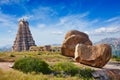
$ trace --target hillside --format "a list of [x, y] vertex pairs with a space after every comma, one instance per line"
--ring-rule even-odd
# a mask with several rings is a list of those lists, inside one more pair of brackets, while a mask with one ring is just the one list
[[12, 50], [10, 46], [3, 46], [5, 47], [0, 47], [0, 52], [7, 52]]
[[114, 56], [115, 55], [120, 56], [120, 38], [107, 38], [100, 40], [100, 41], [95, 43], [95, 44], [99, 44], [103, 43], [110, 44], [112, 48], [112, 52]]

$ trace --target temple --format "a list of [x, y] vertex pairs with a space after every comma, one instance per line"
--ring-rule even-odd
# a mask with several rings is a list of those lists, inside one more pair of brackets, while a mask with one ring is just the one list
[[28, 51], [31, 45], [32, 46], [36, 46], [35, 43], [35, 41], [34, 41], [31, 33], [29, 27], [29, 23], [23, 19], [22, 18], [19, 22], [18, 27], [19, 25], [18, 31], [16, 37], [16, 38], [12, 47], [12, 51], [19, 51], [17, 52], [24, 51]]

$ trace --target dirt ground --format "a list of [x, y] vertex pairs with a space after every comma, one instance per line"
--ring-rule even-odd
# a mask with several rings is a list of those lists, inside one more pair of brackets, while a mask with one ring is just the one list
[[11, 65], [13, 65], [13, 62], [0, 62], [0, 68], [5, 71], [12, 70]]
[[114, 61], [110, 62], [112, 61], [108, 62], [103, 68], [97, 68], [89, 66], [82, 64], [78, 63], [74, 63], [75, 65], [85, 67], [89, 67], [96, 70], [107, 69], [120, 69], [120, 63], [116, 62], [112, 62]]

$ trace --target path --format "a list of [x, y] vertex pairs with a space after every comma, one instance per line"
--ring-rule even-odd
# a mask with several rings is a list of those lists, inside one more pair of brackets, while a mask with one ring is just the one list
[[87, 66], [83, 64], [78, 63], [74, 63], [75, 65], [83, 67], [89, 67], [96, 70], [105, 69], [120, 69], [120, 63], [116, 62], [109, 62], [102, 68], [97, 68], [89, 66]]
[[9, 67], [14, 63], [12, 62], [0, 62], [0, 69], [5, 70], [6, 71], [11, 70], [13, 69]]

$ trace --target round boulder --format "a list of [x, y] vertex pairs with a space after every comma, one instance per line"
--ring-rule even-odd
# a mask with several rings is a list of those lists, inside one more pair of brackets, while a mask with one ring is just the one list
[[100, 67], [100, 68], [104, 66], [110, 59], [112, 55], [112, 53], [110, 45], [104, 44], [99, 44], [95, 46], [90, 46], [82, 44], [78, 44], [76, 45], [75, 56], [75, 60], [78, 62], [88, 65], [96, 67]]
[[71, 30], [67, 32], [65, 36], [65, 40], [66, 39], [72, 35], [78, 35], [82, 37], [84, 37], [88, 39], [89, 39], [88, 35], [84, 33], [77, 30]]
[[66, 34], [65, 39], [63, 42], [61, 49], [62, 53], [62, 55], [70, 57], [74, 57], [75, 47], [78, 43], [84, 44], [87, 45], [92, 45], [92, 43], [89, 39], [87, 35], [88, 34], [86, 34], [82, 32], [76, 31], [78, 30], [72, 30], [74, 31], [70, 31]]

